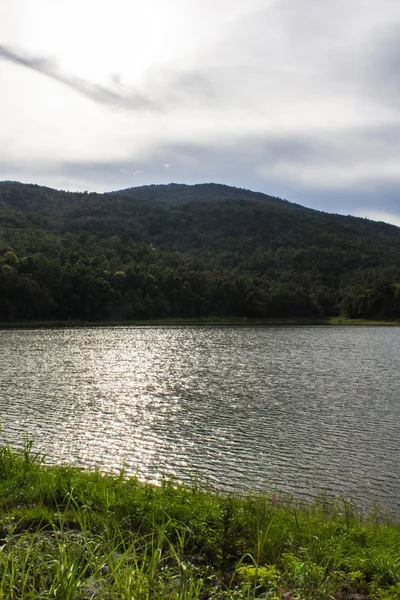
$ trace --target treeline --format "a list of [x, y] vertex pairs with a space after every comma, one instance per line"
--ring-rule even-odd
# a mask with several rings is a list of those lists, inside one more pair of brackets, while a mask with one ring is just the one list
[[317, 316], [322, 313], [318, 303], [305, 289], [290, 283], [284, 284], [250, 274], [233, 273], [228, 270], [206, 268], [202, 263], [175, 253], [161, 252], [115, 238], [105, 241], [92, 236], [83, 243], [72, 236], [51, 241], [44, 236], [41, 241], [48, 244], [48, 250], [19, 258], [14, 251], [7, 251], [0, 259], [0, 288], [2, 292], [0, 319], [9, 321], [54, 318], [58, 319], [115, 320], [210, 316], [267, 317]]
[[317, 317], [341, 315], [351, 318], [400, 318], [400, 229], [390, 225], [309, 210], [269, 196], [213, 184], [197, 186], [151, 186], [110, 194], [75, 194], [14, 183], [0, 183], [0, 320], [7, 321], [52, 319], [117, 320], [181, 317], [241, 317], [256, 318]]

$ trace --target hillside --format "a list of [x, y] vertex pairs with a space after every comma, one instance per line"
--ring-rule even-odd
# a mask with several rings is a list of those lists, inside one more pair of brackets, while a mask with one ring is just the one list
[[187, 185], [179, 184], [145, 186], [104, 194], [63, 192], [44, 187], [13, 182], [0, 182], [0, 320], [71, 319], [139, 319], [173, 317], [232, 316], [258, 317], [310, 317], [342, 315], [352, 318], [400, 318], [400, 228], [363, 219], [319, 212], [264, 194], [216, 184]]

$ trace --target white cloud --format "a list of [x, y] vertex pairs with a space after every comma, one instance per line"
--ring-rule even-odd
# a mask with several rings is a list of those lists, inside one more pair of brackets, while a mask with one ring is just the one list
[[[0, 132], [0, 178], [18, 177], [62, 187], [69, 169], [68, 180], [85, 189], [107, 189], [115, 183], [111, 171], [117, 176], [133, 174], [137, 183], [150, 182], [144, 177], [162, 177], [150, 165], [162, 164], [163, 156], [172, 157], [163, 167], [179, 181], [208, 180], [218, 177], [226, 183], [256, 187], [279, 194], [312, 194], [348, 190], [382, 189], [400, 185], [400, 143], [398, 36], [400, 29], [400, 4], [391, 0], [334, 0], [325, 3], [318, 0], [175, 0], [154, 0], [148, 4], [122, 0], [71, 0], [67, 4], [47, 0], [16, 0], [0, 5], [0, 38], [4, 46], [31, 59], [47, 58], [47, 76], [9, 60], [0, 62], [0, 112], [5, 115]], [[134, 100], [143, 99], [142, 107]]]

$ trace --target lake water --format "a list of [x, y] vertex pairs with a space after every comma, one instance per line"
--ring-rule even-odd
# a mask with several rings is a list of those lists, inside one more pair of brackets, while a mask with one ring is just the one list
[[393, 327], [111, 327], [72, 329], [0, 330], [0, 418], [7, 441], [20, 446], [25, 431], [37, 438], [36, 447], [43, 450], [51, 462], [67, 462], [114, 472], [124, 465], [127, 472], [146, 480], [159, 481], [165, 474], [184, 481], [196, 475], [214, 487], [226, 490], [277, 490], [308, 498], [323, 492], [353, 498], [362, 509], [376, 502], [400, 515], [400, 329]]

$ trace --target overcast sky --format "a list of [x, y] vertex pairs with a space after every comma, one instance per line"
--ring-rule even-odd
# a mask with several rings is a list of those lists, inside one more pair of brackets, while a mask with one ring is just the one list
[[218, 182], [264, 192], [322, 210], [371, 217], [400, 225], [400, 0], [167, 0], [67, 0], [11, 0], [0, 3], [0, 179], [37, 183], [60, 189], [106, 191], [153, 183], [181, 183]]

